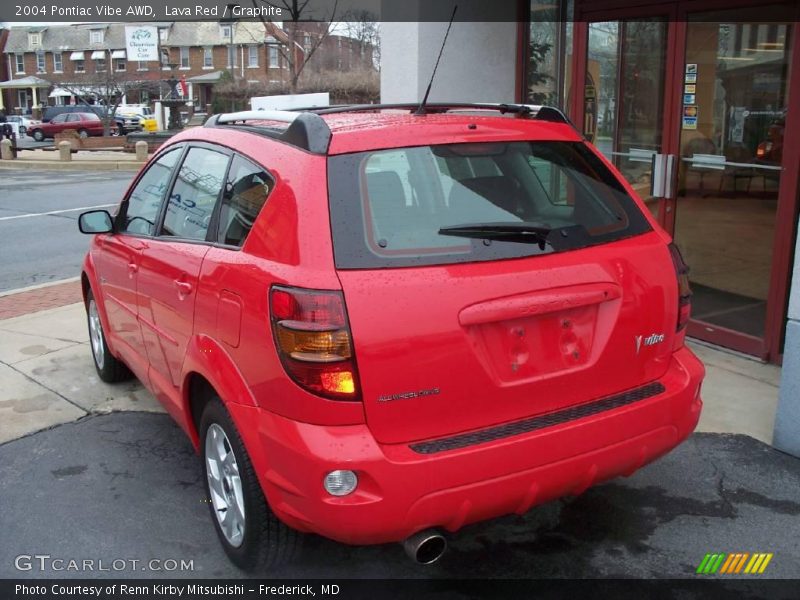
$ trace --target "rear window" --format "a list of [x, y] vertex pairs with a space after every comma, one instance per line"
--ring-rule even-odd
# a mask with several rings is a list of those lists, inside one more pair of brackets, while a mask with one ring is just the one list
[[508, 143], [476, 143], [413, 147], [333, 156], [329, 158], [329, 194], [336, 263], [338, 268], [380, 268], [495, 260], [561, 252], [609, 242], [650, 231], [650, 225], [621, 184], [590, 150], [578, 142], [512, 142]]

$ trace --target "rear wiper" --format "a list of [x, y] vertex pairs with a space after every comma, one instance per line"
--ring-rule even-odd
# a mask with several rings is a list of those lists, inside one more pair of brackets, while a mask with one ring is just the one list
[[552, 230], [549, 226], [543, 223], [519, 222], [499, 222], [491, 223], [468, 224], [444, 227], [438, 230], [438, 234], [453, 236], [483, 239], [494, 239], [503, 241], [525, 243], [538, 243], [540, 250], [545, 250], [545, 245], [550, 244], [547, 239]]

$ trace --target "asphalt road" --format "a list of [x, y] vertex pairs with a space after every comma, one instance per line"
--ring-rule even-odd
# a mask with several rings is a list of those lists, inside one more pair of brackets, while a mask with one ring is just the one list
[[[764, 578], [796, 578], [800, 572], [800, 543], [796, 534], [800, 508], [800, 461], [746, 436], [696, 434], [673, 452], [627, 479], [620, 479], [592, 488], [574, 500], [543, 505], [522, 517], [508, 517], [467, 527], [452, 537], [449, 552], [437, 563], [426, 568], [410, 562], [398, 544], [352, 548], [309, 535], [301, 558], [292, 565], [259, 576], [302, 578], [668, 578], [698, 579], [695, 571], [706, 553], [763, 552], [775, 553]], [[239, 577], [244, 575], [229, 563], [216, 538], [203, 486], [199, 461], [185, 437], [166, 414], [115, 413], [87, 418], [0, 446], [0, 578], [153, 577], [198, 578]], [[14, 565], [17, 555], [45, 554], [67, 561], [128, 559], [147, 564], [151, 559], [192, 561], [193, 570], [165, 572], [127, 566], [110, 573], [40, 570], [17, 571]]]
[[90, 239], [78, 232], [77, 219], [82, 211], [94, 207], [105, 207], [111, 210], [117, 205], [133, 176], [131, 172], [19, 171], [1, 170], [0, 175], [0, 292], [32, 285], [79, 276], [81, 263]]

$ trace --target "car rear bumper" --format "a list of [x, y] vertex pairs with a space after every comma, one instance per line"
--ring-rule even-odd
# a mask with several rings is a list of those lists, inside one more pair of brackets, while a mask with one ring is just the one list
[[[379, 445], [366, 425], [322, 426], [296, 422], [255, 407], [228, 405], [250, 452], [256, 471], [275, 514], [290, 526], [349, 544], [367, 544], [399, 541], [420, 530], [433, 527], [454, 531], [467, 524], [508, 514], [523, 514], [535, 505], [566, 495], [578, 494], [595, 484], [620, 475], [628, 475], [677, 446], [695, 429], [701, 410], [700, 388], [705, 369], [689, 349], [675, 351], [666, 374], [659, 381], [665, 391], [632, 403], [525, 433], [432, 454], [417, 453], [407, 444]], [[324, 476], [333, 469], [349, 469], [358, 473], [359, 484], [355, 492], [343, 497], [332, 497], [323, 490]]]

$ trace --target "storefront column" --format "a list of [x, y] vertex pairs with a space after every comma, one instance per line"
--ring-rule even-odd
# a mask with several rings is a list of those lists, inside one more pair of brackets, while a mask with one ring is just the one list
[[800, 237], [795, 248], [795, 261], [793, 273], [791, 293], [787, 321], [778, 408], [776, 415], [773, 439], [774, 447], [795, 456], [800, 457], [800, 261]]
[[37, 87], [33, 87], [31, 88], [32, 92], [32, 104], [31, 106], [32, 110], [38, 107]]
[[[444, 49], [429, 98], [429, 102], [515, 102], [517, 87], [517, 53], [518, 33], [516, 13], [512, 10], [506, 20], [497, 15], [498, 11], [508, 10], [482, 0], [459, 0], [457, 13]], [[419, 19], [415, 22], [391, 20], [391, 5], [385, 2], [381, 10], [388, 19], [382, 26], [381, 103], [418, 103], [424, 95], [440, 50], [454, 3], [445, 1], [410, 0], [402, 5], [402, 16], [417, 13]], [[514, 8], [516, 3], [506, 3], [509, 8]]]

